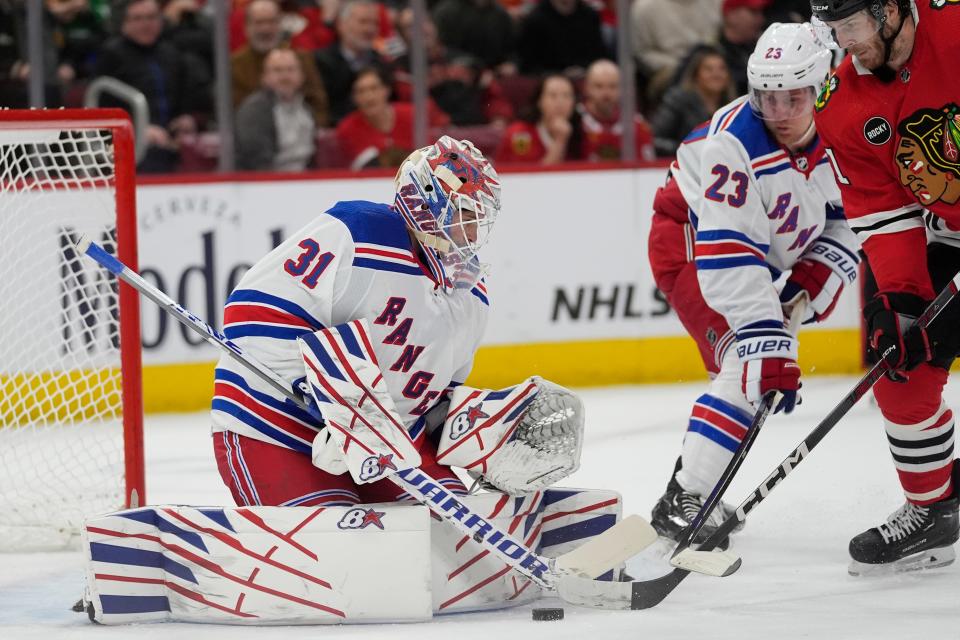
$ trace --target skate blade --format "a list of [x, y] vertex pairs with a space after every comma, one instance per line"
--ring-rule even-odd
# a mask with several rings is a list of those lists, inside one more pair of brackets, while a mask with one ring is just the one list
[[891, 563], [873, 564], [863, 563], [853, 560], [848, 567], [848, 572], [851, 576], [860, 577], [871, 577], [884, 576], [931, 569], [947, 566], [953, 563], [956, 556], [953, 546], [950, 546], [924, 551]]

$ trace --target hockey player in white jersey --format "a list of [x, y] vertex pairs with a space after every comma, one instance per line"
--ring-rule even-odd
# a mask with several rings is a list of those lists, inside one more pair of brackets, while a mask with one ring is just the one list
[[[796, 328], [786, 326], [793, 305], [807, 298], [805, 322], [820, 322], [830, 315], [844, 286], [855, 281], [858, 244], [844, 219], [838, 186], [813, 124], [814, 102], [830, 73], [832, 55], [808, 24], [776, 24], [764, 32], [748, 62], [749, 93], [717, 111], [710, 121], [692, 131], [680, 146], [667, 183], [656, 195], [648, 253], [656, 282], [697, 344], [712, 381], [693, 406], [680, 457], [665, 492], [653, 509], [652, 523], [661, 535], [675, 539], [690, 524], [743, 438], [760, 399], [771, 390], [784, 394], [775, 411], [790, 412], [799, 401], [800, 375]], [[707, 538], [730, 511], [721, 504], [696, 541]]]
[[[370, 332], [351, 333], [380, 364], [384, 383], [422, 459], [420, 467], [453, 492], [466, 492], [458, 477], [435, 460], [435, 446], [426, 436], [426, 413], [467, 376], [487, 322], [488, 300], [477, 253], [486, 241], [500, 210], [500, 185], [496, 170], [470, 142], [443, 137], [433, 145], [410, 154], [397, 173], [394, 205], [342, 200], [292, 236], [250, 268], [228, 298], [224, 313], [224, 333], [250, 355], [291, 382], [305, 378], [297, 338], [362, 318]], [[217, 363], [212, 414], [214, 447], [220, 474], [239, 505], [348, 505], [404, 499], [404, 493], [387, 479], [358, 486], [347, 473], [336, 475], [313, 465], [314, 442], [324, 425], [246, 371], [226, 355]]]

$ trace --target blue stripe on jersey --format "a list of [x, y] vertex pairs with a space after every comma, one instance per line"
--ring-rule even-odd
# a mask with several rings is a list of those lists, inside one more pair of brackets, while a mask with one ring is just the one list
[[475, 287], [470, 290], [471, 294], [478, 298], [485, 305], [489, 306], [489, 302], [487, 297], [483, 294]]
[[342, 201], [335, 204], [327, 213], [341, 221], [348, 229], [355, 243], [365, 243], [410, 250], [411, 244], [406, 225], [401, 216], [388, 205], [366, 201]]
[[762, 169], [754, 173], [754, 177], [757, 178], [768, 175], [773, 175], [793, 168], [792, 162], [788, 161], [787, 162]]
[[735, 439], [724, 432], [708, 424], [695, 419], [691, 418], [689, 422], [687, 432], [698, 434], [714, 442], [724, 448], [732, 452], [736, 451], [740, 443]]
[[766, 263], [759, 258], [753, 255], [747, 256], [718, 258], [703, 258], [695, 260], [696, 268], [702, 270], [714, 270], [741, 267], [750, 266], [755, 266], [766, 267]]
[[[749, 105], [745, 105], [724, 130], [739, 140], [751, 160], [779, 151], [780, 147], [772, 137], [764, 125], [762, 120], [758, 118]], [[720, 123], [723, 117], [713, 120]]]
[[266, 436], [296, 451], [307, 454], [312, 454], [312, 447], [309, 443], [305, 443], [265, 421], [230, 401], [215, 397], [212, 403], [212, 410], [220, 411], [233, 417]]
[[694, 128], [681, 142], [681, 144], [693, 142], [705, 138], [708, 134], [710, 126], [710, 122], [709, 120]]
[[346, 380], [339, 368], [326, 351], [315, 334], [308, 334], [302, 338], [311, 349], [312, 352], [317, 358], [327, 374], [339, 380], [344, 381]]
[[225, 369], [217, 368], [215, 372], [215, 379], [235, 385], [258, 402], [267, 406], [272, 409], [285, 414], [294, 419], [300, 421], [313, 428], [320, 429], [323, 425], [317, 423], [316, 419], [307, 412], [289, 400], [280, 400], [264, 393], [251, 388], [247, 382], [241, 375]]
[[307, 322], [316, 329], [320, 329], [325, 326], [304, 309], [292, 301], [252, 289], [237, 289], [227, 298], [227, 304], [235, 302], [240, 302], [259, 303], [274, 306], [287, 312]]
[[697, 231], [696, 237], [696, 241], [701, 242], [732, 240], [743, 242], [758, 249], [764, 254], [768, 253], [770, 245], [757, 242], [753, 240], [748, 236], [741, 232], [727, 229], [711, 230]]
[[301, 327], [280, 327], [268, 324], [252, 323], [247, 324], [233, 325], [224, 328], [224, 333], [226, 337], [232, 340], [245, 337], [264, 337], [285, 340], [294, 340], [306, 334], [312, 334], [312, 329]]
[[422, 276], [426, 277], [423, 271], [418, 267], [410, 265], [398, 264], [398, 263], [368, 258], [355, 258], [353, 262], [354, 267], [371, 269], [376, 270], [418, 276]]

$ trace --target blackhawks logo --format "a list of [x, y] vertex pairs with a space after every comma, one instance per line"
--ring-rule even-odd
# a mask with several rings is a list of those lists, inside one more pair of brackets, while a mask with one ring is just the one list
[[930, 0], [930, 8], [939, 10], [949, 5], [960, 5], [960, 0]]
[[895, 156], [900, 183], [912, 192], [915, 198], [925, 206], [941, 201], [948, 204], [956, 204], [960, 198], [960, 106], [950, 103], [939, 109], [921, 108], [901, 121], [898, 126], [900, 138]]
[[835, 91], [836, 91], [839, 85], [839, 80], [836, 75], [831, 75], [817, 98], [815, 102], [815, 109], [819, 112], [825, 107]]
[[510, 143], [513, 153], [519, 156], [527, 155], [532, 150], [532, 136], [527, 132], [518, 132], [511, 137]]

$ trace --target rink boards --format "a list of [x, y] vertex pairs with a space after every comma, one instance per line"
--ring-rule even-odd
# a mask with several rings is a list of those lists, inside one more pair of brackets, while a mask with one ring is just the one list
[[[503, 213], [481, 258], [492, 265], [488, 282], [492, 309], [489, 327], [470, 381], [475, 386], [500, 388], [533, 373], [573, 386], [693, 380], [705, 377], [696, 349], [654, 285], [646, 251], [652, 198], [665, 177], [665, 166], [601, 170], [506, 172], [503, 176]], [[198, 315], [219, 323], [225, 298], [250, 264], [341, 198], [389, 202], [393, 195], [392, 175], [355, 178], [337, 175], [286, 176], [238, 175], [176, 183], [149, 179], [137, 188], [141, 272]], [[149, 305], [143, 303], [144, 397], [147, 411], [197, 410], [208, 404], [212, 389], [212, 368], [218, 354]], [[807, 373], [852, 373], [859, 369], [857, 300], [847, 293], [827, 326], [806, 332], [801, 341], [801, 365]]]

